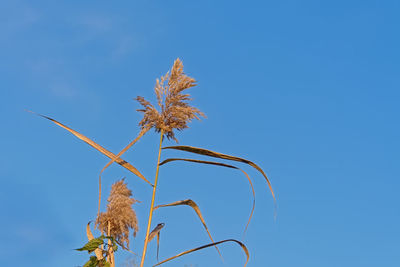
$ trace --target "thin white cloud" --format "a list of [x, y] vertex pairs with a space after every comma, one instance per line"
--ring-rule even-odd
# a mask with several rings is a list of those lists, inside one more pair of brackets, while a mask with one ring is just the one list
[[95, 14], [81, 14], [79, 17], [75, 18], [73, 23], [81, 27], [82, 36], [78, 39], [83, 43], [87, 43], [95, 41], [101, 43], [109, 47], [109, 53], [102, 56], [108, 56], [110, 60], [117, 60], [127, 55], [138, 45], [139, 41], [135, 33], [133, 33], [131, 27], [128, 31], [124, 26], [124, 21], [116, 17], [99, 14]]
[[14, 34], [19, 32], [25, 30], [37, 22], [40, 18], [39, 12], [28, 5], [18, 1], [0, 1], [0, 29], [1, 33], [0, 38], [8, 38], [10, 34]]
[[134, 48], [136, 45], [136, 43], [133, 37], [129, 35], [124, 35], [126, 36], [122, 36], [115, 42], [114, 47], [114, 48], [111, 53], [113, 60], [118, 59], [125, 56], [131, 52]]
[[78, 93], [76, 88], [65, 82], [55, 82], [49, 85], [49, 87], [50, 91], [55, 95], [60, 97], [64, 97], [71, 98], [77, 96], [77, 92]]
[[44, 242], [46, 238], [46, 237], [45, 233], [40, 229], [36, 227], [29, 225], [25, 225], [23, 226], [19, 226], [15, 231], [16, 238], [21, 241], [25, 243], [32, 243], [39, 244]]
[[105, 33], [111, 30], [112, 30], [113, 24], [112, 20], [109, 18], [104, 16], [98, 15], [85, 15], [79, 18], [78, 19], [78, 23], [85, 28], [93, 33]]
[[65, 66], [61, 60], [56, 60], [42, 59], [29, 62], [28, 65], [29, 70], [32, 77], [40, 86], [42, 88], [53, 95], [59, 97], [72, 98], [78, 96], [78, 91], [77, 86], [72, 83], [73, 80], [71, 76], [71, 71]]

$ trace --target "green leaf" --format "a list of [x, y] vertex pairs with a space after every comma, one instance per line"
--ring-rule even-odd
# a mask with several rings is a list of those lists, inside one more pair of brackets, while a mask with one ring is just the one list
[[91, 240], [87, 243], [81, 248], [75, 249], [78, 251], [83, 251], [87, 250], [89, 253], [92, 252], [98, 248], [104, 241], [103, 241], [105, 237], [103, 235], [99, 237]]
[[113, 250], [114, 252], [117, 251], [118, 248], [117, 244], [121, 245], [122, 246], [121, 244], [117, 243], [117, 242], [114, 237], [110, 236], [105, 236], [105, 238], [109, 239], [111, 241]]
[[99, 262], [96, 256], [91, 256], [89, 261], [84, 264], [83, 267], [97, 267]]
[[[87, 225], [86, 230], [87, 236], [89, 241], [94, 239], [94, 237], [92, 233], [90, 227], [90, 222], [91, 224], [90, 220]], [[96, 248], [94, 252], [95, 252], [97, 258], [99, 259], [103, 258], [102, 253], [100, 248]]]

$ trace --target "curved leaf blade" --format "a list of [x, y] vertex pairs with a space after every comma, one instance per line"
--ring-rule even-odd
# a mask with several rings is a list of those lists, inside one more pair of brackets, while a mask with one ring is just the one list
[[102, 174], [111, 164], [115, 162], [134, 144], [148, 131], [148, 129], [146, 130], [142, 130], [136, 138], [132, 141], [122, 150], [116, 155], [113, 157], [111, 159], [102, 169], [100, 172], [99, 177], [99, 188], [98, 207], [98, 211], [97, 216], [101, 215], [100, 214], [101, 200], [101, 180]]
[[[100, 145], [96, 143], [87, 137], [78, 132], [63, 124], [49, 117], [29, 111], [30, 112], [42, 117], [51, 121], [62, 128], [68, 131], [74, 135], [81, 140], [85, 142], [103, 154], [111, 159], [115, 158], [116, 156], [115, 154], [109, 151]], [[126, 161], [120, 158], [118, 158], [114, 161], [116, 162], [139, 177], [150, 185], [152, 185], [135, 167]]]
[[[91, 221], [89, 221], [86, 228], [87, 237], [89, 241], [93, 240], [94, 238], [94, 237], [91, 231], [90, 226]], [[103, 258], [102, 253], [100, 248], [96, 248], [98, 249], [94, 249], [96, 250], [94, 251], [96, 256], [98, 260], [101, 260]]]
[[224, 240], [217, 242], [211, 243], [203, 246], [188, 250], [180, 253], [174, 256], [160, 262], [155, 265], [153, 265], [153, 267], [158, 266], [173, 259], [177, 258], [182, 256], [196, 251], [223, 243], [228, 242], [234, 242], [241, 246], [241, 247], [245, 253], [247, 258], [245, 263], [244, 266], [245, 267], [246, 267], [250, 257], [249, 252], [246, 246], [241, 242], [237, 240], [233, 239], [226, 239], [228, 240]]
[[94, 239], [94, 237], [91, 231], [90, 226], [91, 221], [89, 221], [86, 228], [87, 237], [89, 241], [93, 239]]
[[159, 251], [160, 237], [160, 232], [158, 232], [157, 235], [157, 254], [156, 258], [157, 256], [157, 262], [159, 259]]
[[157, 259], [158, 261], [159, 250], [160, 234], [161, 230], [165, 225], [165, 223], [159, 223], [151, 232], [147, 240], [148, 244], [157, 234]]
[[174, 149], [178, 150], [185, 151], [202, 155], [219, 158], [229, 160], [245, 163], [253, 167], [257, 170], [263, 175], [266, 180], [269, 187], [271, 193], [274, 199], [275, 202], [276, 200], [275, 194], [272, 188], [272, 186], [266, 174], [265, 173], [259, 166], [252, 162], [246, 159], [229, 155], [220, 153], [205, 149], [195, 147], [187, 146], [170, 146], [168, 147], [164, 147], [161, 149]]
[[148, 240], [149, 243], [161, 230], [165, 225], [165, 223], [159, 223], [151, 232], [149, 235]]
[[85, 244], [82, 248], [75, 249], [75, 250], [80, 251], [82, 251], [87, 250], [89, 253], [95, 251], [99, 246], [103, 244], [103, 239], [104, 241], [105, 235], [104, 237], [103, 235], [99, 237], [91, 240]]
[[223, 163], [211, 161], [198, 160], [194, 159], [178, 158], [169, 158], [160, 163], [160, 166], [167, 163], [175, 161], [185, 161], [189, 162], [207, 164], [225, 167], [235, 169], [237, 169], [243, 172], [250, 184], [253, 196], [253, 203], [250, 215], [245, 228], [244, 233], [246, 232], [249, 224], [253, 215], [255, 207], [255, 192], [254, 187], [250, 178], [248, 174], [243, 170], [235, 166]]
[[122, 150], [116, 155], [113, 157], [111, 159], [103, 168], [100, 173], [101, 176], [101, 173], [106, 169], [113, 163], [117, 161], [123, 154], [139, 140], [148, 130], [149, 129], [143, 130], [142, 130], [136, 138], [132, 141]]
[[180, 158], [169, 158], [163, 161], [159, 164], [161, 166], [167, 163], [175, 161], [184, 161], [198, 163], [202, 163], [207, 164], [221, 166], [235, 169], [239, 169], [237, 167], [227, 164], [218, 162], [208, 161], [194, 159]]
[[[169, 204], [159, 205], [154, 208], [154, 210], [155, 210], [162, 207], [169, 207], [173, 206], [186, 205], [191, 207], [196, 213], [203, 225], [211, 241], [214, 242], [214, 241], [207, 226], [200, 210], [198, 206], [194, 201], [190, 199], [185, 199], [187, 200], [182, 200], [174, 202]], [[215, 246], [216, 249], [222, 260], [223, 262], [223, 258], [217, 246]]]

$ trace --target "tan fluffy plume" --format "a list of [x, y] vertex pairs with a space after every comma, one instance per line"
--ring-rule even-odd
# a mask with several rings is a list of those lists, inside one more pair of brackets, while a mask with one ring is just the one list
[[135, 230], [133, 234], [135, 237], [138, 230], [138, 224], [136, 214], [131, 205], [137, 202], [132, 196], [132, 191], [128, 189], [123, 179], [112, 185], [112, 188], [108, 200], [107, 209], [105, 213], [100, 213], [96, 221], [99, 229], [104, 233], [108, 234], [108, 228], [110, 224], [110, 235], [115, 238], [118, 242], [127, 248], [129, 248], [129, 235], [130, 229]]
[[196, 85], [196, 81], [192, 78], [184, 74], [183, 69], [183, 65], [180, 59], [176, 59], [170, 72], [169, 72], [156, 81], [155, 91], [160, 111], [159, 111], [149, 102], [139, 95], [136, 99], [144, 108], [137, 110], [144, 113], [144, 117], [139, 123], [143, 130], [147, 130], [154, 127], [157, 132], [163, 130], [167, 138], [175, 140], [177, 142], [173, 129], [182, 130], [189, 127], [187, 125], [193, 118], [200, 119], [199, 116], [206, 117], [199, 109], [189, 106], [187, 102], [191, 100], [189, 93], [184, 95], [183, 91]]

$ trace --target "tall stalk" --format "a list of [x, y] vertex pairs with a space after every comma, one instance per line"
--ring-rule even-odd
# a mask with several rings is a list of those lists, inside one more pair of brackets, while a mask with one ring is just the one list
[[[115, 267], [115, 261], [114, 252], [112, 244], [112, 242], [109, 238], [108, 240], [108, 248], [109, 256], [107, 257], [108, 259], [109, 264], [110, 262], [110, 267]], [[111, 236], [111, 226], [109, 220], [108, 223], [108, 230], [107, 232], [108, 236]]]
[[[96, 256], [91, 256], [89, 260], [84, 266], [106, 266], [115, 267], [115, 259], [114, 254], [118, 247], [117, 244], [124, 249], [129, 251], [129, 233], [132, 228], [135, 234], [138, 229], [137, 216], [131, 205], [137, 202], [132, 196], [132, 191], [128, 189], [123, 179], [113, 184], [111, 190], [106, 212], [100, 213], [101, 195], [101, 176], [104, 170], [115, 161], [145, 181], [153, 187], [153, 191], [140, 267], [144, 266], [148, 243], [157, 235], [157, 261], [160, 232], [165, 223], [160, 223], [150, 234], [153, 212], [156, 208], [173, 206], [186, 205], [192, 207], [202, 223], [212, 242], [199, 247], [187, 250], [160, 262], [153, 266], [158, 266], [168, 261], [187, 254], [213, 246], [219, 251], [216, 245], [231, 241], [241, 246], [247, 257], [244, 267], [246, 266], [250, 256], [247, 247], [241, 242], [234, 239], [230, 239], [214, 242], [198, 206], [193, 200], [189, 199], [182, 200], [162, 205], [154, 206], [159, 174], [159, 166], [174, 161], [182, 161], [220, 166], [241, 170], [246, 176], [251, 186], [253, 197], [253, 206], [245, 231], [253, 214], [255, 193], [251, 180], [247, 173], [235, 166], [215, 161], [209, 161], [186, 158], [170, 158], [160, 162], [163, 137], [177, 141], [173, 130], [182, 130], [188, 128], [188, 123], [205, 115], [198, 109], [189, 105], [190, 95], [185, 93], [187, 89], [196, 86], [196, 80], [184, 74], [182, 62], [177, 58], [170, 72], [156, 80], [155, 92], [159, 109], [154, 106], [142, 97], [138, 96], [137, 100], [144, 108], [137, 110], [143, 113], [143, 118], [139, 123], [141, 130], [138, 136], [121, 151], [115, 155], [90, 139], [76, 131], [53, 119], [46, 116], [40, 115], [68, 131], [93, 147], [111, 159], [101, 171], [99, 177], [99, 205], [96, 225], [101, 232], [101, 236], [95, 239], [92, 233], [88, 222], [87, 229], [88, 244], [76, 250], [81, 251], [95, 252]], [[160, 133], [160, 138], [154, 185], [149, 182], [136, 168], [120, 157], [148, 131], [153, 128]], [[275, 201], [275, 196], [270, 182], [263, 170], [253, 162], [243, 158], [224, 154], [201, 148], [188, 146], [170, 146], [164, 148], [184, 151], [200, 155], [248, 164], [260, 172], [264, 176]]]
[[160, 139], [158, 155], [156, 170], [155, 180], [154, 183], [152, 197], [151, 205], [149, 215], [148, 221], [146, 234], [144, 244], [141, 261], [140, 267], [143, 267], [145, 257], [147, 249], [148, 242], [148, 238], [151, 226], [153, 211], [154, 207], [155, 195], [157, 187], [158, 179], [159, 167], [161, 152], [162, 143], [164, 132], [162, 128], [160, 134]]

